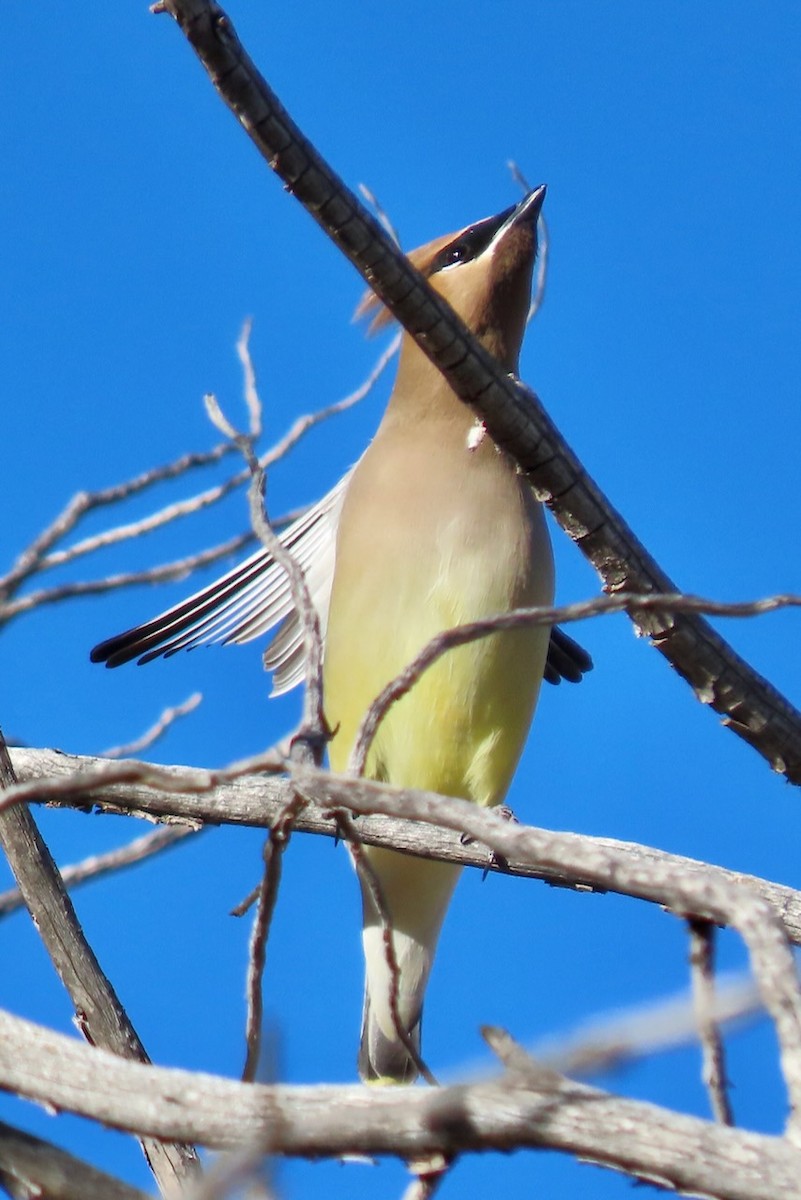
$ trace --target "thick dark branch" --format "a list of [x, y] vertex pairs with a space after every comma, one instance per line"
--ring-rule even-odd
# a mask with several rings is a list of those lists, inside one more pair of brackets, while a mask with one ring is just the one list
[[[242, 47], [228, 17], [213, 0], [159, 0], [153, 9], [170, 13], [178, 22], [221, 95], [272, 168], [370, 284], [379, 297], [442, 372], [461, 399], [475, 409], [495, 441], [515, 458], [555, 517], [600, 574], [608, 592], [673, 592], [679, 590], [640, 542], [582, 466], [531, 390], [507, 374], [476, 340], [442, 298], [433, 292], [354, 194], [340, 180], [296, 126]], [[703, 618], [658, 614], [638, 615], [635, 623], [694, 689], [698, 697], [726, 718], [726, 723], [793, 783], [801, 783], [801, 713], [727, 645]]]

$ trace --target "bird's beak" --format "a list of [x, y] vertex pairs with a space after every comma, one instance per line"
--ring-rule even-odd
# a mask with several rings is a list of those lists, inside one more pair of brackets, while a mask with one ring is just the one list
[[535, 229], [543, 205], [547, 189], [546, 185], [542, 185], [532, 190], [515, 206], [510, 210], [509, 214], [492, 239], [491, 246], [498, 244], [513, 227], [521, 223], [530, 223]]

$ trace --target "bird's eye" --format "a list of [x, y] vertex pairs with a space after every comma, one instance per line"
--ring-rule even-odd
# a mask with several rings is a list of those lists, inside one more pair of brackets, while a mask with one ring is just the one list
[[487, 248], [496, 234], [514, 210], [513, 206], [498, 215], [484, 220], [472, 225], [460, 233], [456, 239], [446, 246], [436, 255], [427, 272], [430, 276], [448, 267], [469, 262], [480, 256]]
[[469, 236], [470, 230], [462, 236], [441, 250], [432, 263], [428, 273], [434, 274], [451, 266], [468, 262], [475, 256], [475, 250], [473, 244], [473, 239]]
[[448, 247], [443, 259], [442, 267], [448, 266], [466, 261], [470, 256], [470, 248], [466, 240], [461, 240], [456, 243]]

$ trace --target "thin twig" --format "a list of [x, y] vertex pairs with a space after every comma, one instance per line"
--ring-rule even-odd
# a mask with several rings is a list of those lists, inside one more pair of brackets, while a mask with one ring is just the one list
[[[141, 571], [122, 573], [95, 581], [82, 581], [38, 590], [12, 600], [17, 590], [34, 574], [69, 563], [108, 546], [147, 534], [177, 519], [197, 513], [219, 501], [251, 477], [248, 469], [238, 472], [220, 484], [162, 508], [138, 520], [113, 527], [62, 550], [49, 550], [72, 530], [86, 514], [101, 506], [122, 502], [146, 488], [217, 461], [234, 447], [226, 442], [208, 452], [188, 454], [165, 466], [157, 467], [129, 481], [101, 491], [79, 493], [23, 553], [8, 574], [0, 579], [0, 624], [40, 607], [80, 596], [95, 595], [125, 587], [169, 581], [186, 577], [193, 571], [240, 550], [256, 539], [251, 530], [218, 546], [165, 565]], [[399, 349], [399, 333], [379, 356], [369, 374], [359, 386], [339, 401], [297, 418], [279, 441], [259, 457], [264, 470], [281, 460], [313, 427], [354, 406], [367, 396]], [[277, 528], [295, 519], [303, 509], [274, 521]]]
[[131, 757], [154, 745], [170, 728], [176, 721], [194, 711], [202, 701], [202, 694], [196, 691], [185, 701], [173, 706], [164, 709], [157, 721], [137, 739], [125, 744], [110, 748], [103, 752], [102, 756], [111, 759], [117, 759]]
[[[223, 499], [251, 477], [248, 469], [236, 473], [221, 483], [192, 496], [169, 504], [141, 519], [120, 525], [83, 540], [66, 549], [41, 556], [34, 570], [39, 571], [64, 564], [105, 547], [149, 533], [177, 519], [200, 512]], [[259, 457], [260, 465], [266, 470], [285, 457], [311, 429], [332, 417], [348, 410], [368, 395], [397, 351], [400, 340], [400, 335], [381, 354], [363, 382], [342, 399], [296, 418], [285, 434]], [[177, 476], [183, 471], [215, 461], [221, 456], [222, 446], [205, 454], [188, 455], [165, 468], [159, 468], [132, 482], [134, 486], [129, 494], [125, 483], [107, 491], [116, 502], [124, 500], [144, 486]], [[86, 506], [76, 510], [75, 521], [95, 507], [94, 498], [107, 493], [86, 493]], [[241, 336], [236, 347], [243, 366]], [[234, 448], [231, 443], [223, 443], [227, 452]], [[5, 582], [0, 580], [0, 596]], [[69, 531], [70, 525], [60, 536]]]
[[350, 409], [366, 397], [374, 387], [399, 349], [401, 336], [399, 332], [380, 354], [364, 381], [355, 389], [342, 399], [314, 412], [303, 415], [295, 420], [286, 435], [274, 445], [272, 449], [260, 457], [260, 464], [266, 470], [286, 454], [302, 437], [308, 431], [318, 424]]
[[245, 1082], [256, 1082], [260, 1063], [263, 1016], [263, 996], [262, 983], [266, 959], [267, 942], [281, 882], [283, 855], [289, 843], [294, 819], [305, 803], [298, 797], [293, 797], [271, 830], [264, 847], [264, 870], [258, 893], [258, 905], [250, 938], [246, 987], [247, 1007], [246, 1030], [246, 1056], [241, 1078]]
[[[525, 627], [568, 623], [624, 611], [630, 614], [640, 612], [700, 613], [730, 617], [754, 617], [784, 608], [801, 606], [801, 595], [781, 594], [746, 602], [726, 603], [688, 594], [633, 594], [620, 592], [562, 606], [541, 606], [517, 609], [443, 631], [430, 640], [407, 666], [382, 691], [371, 704], [361, 723], [349, 761], [348, 772], [360, 776], [364, 771], [367, 755], [380, 725], [392, 705], [409, 691], [427, 669], [449, 650], [496, 633]], [[711, 702], [711, 698], [699, 695], [702, 702]]]
[[[322, 704], [322, 636], [318, 617], [303, 572], [291, 554], [282, 544], [269, 523], [264, 506], [265, 473], [254, 451], [254, 443], [262, 428], [262, 408], [248, 342], [250, 326], [246, 323], [236, 346], [243, 369], [245, 396], [249, 417], [249, 433], [245, 435], [238, 432], [225, 417], [215, 397], [207, 394], [205, 401], [208, 415], [218, 429], [236, 443], [246, 462], [252, 478], [248, 493], [251, 524], [260, 541], [287, 573], [291, 585], [292, 597], [303, 625], [307, 667], [303, 720], [293, 742], [289, 757], [315, 764], [321, 762], [326, 738], [326, 730]], [[254, 1081], [259, 1062], [262, 1018], [262, 978], [266, 957], [266, 944], [281, 877], [281, 860], [294, 817], [306, 802], [296, 795], [287, 807], [286, 814], [271, 831], [265, 853], [265, 870], [259, 894], [259, 903], [251, 937], [247, 981], [248, 1013], [246, 1025], [246, 1058], [242, 1074], [245, 1081]]]
[[372, 206], [380, 223], [388, 235], [392, 240], [399, 248], [401, 244], [397, 230], [384, 207], [380, 203], [375, 194], [365, 183], [359, 183], [358, 188], [360, 193], [367, 203]]
[[[243, 324], [236, 346], [237, 353], [243, 373], [243, 382], [244, 396], [248, 414], [248, 428], [252, 447], [262, 435], [262, 407], [257, 388], [255, 371], [249, 349], [249, 342], [252, 329], [252, 318], [247, 318]], [[252, 475], [252, 468], [249, 473]]]
[[217, 461], [232, 450], [231, 444], [223, 443], [206, 452], [187, 454], [168, 464], [153, 468], [126, 482], [93, 492], [82, 492], [73, 497], [61, 512], [20, 555], [7, 575], [0, 579], [0, 597], [8, 598], [31, 574], [40, 569], [40, 564], [51, 547], [66, 536], [86, 514], [98, 508], [120, 502], [160, 482], [177, 477], [198, 466], [204, 466]]
[[711, 1108], [716, 1121], [726, 1125], [734, 1125], [734, 1120], [727, 1087], [723, 1042], [718, 1022], [714, 1017], [716, 988], [715, 984], [714, 961], [715, 926], [709, 922], [690, 919], [688, 925], [690, 936], [690, 960], [693, 1001], [702, 1053], [702, 1078], [709, 1095]]
[[[185, 825], [169, 824], [161, 827], [123, 846], [104, 853], [90, 856], [78, 863], [61, 868], [60, 873], [64, 885], [69, 891], [86, 882], [137, 864], [173, 846], [190, 835], [198, 836], [205, 831], [205, 827], [195, 828]], [[18, 888], [14, 888], [0, 893], [0, 918], [24, 906], [24, 901]]]
[[75, 597], [104, 594], [124, 587], [174, 581], [184, 579], [193, 571], [240, 550], [253, 541], [253, 533], [247, 533], [231, 539], [215, 547], [157, 567], [112, 575], [99, 580], [75, 582], [35, 591], [0, 605], [0, 622], [5, 623], [34, 609]]
[[[251, 482], [248, 493], [251, 523], [262, 544], [286, 573], [289, 580], [293, 603], [303, 630], [306, 670], [303, 717], [290, 752], [291, 757], [306, 757], [317, 764], [321, 762], [328, 736], [323, 707], [322, 672], [323, 642], [318, 613], [312, 600], [303, 570], [275, 533], [267, 518], [264, 503], [265, 474], [253, 450], [253, 434], [245, 435], [237, 432], [224, 416], [215, 397], [205, 396], [206, 407], [211, 419], [219, 429], [236, 442], [251, 471]], [[255, 371], [250, 357], [246, 333], [244, 332], [238, 346], [240, 357], [245, 365], [247, 398], [252, 428], [261, 428], [261, 404], [257, 392]]]

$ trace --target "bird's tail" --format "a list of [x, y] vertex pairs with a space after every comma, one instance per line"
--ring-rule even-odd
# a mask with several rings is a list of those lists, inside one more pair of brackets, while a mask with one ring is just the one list
[[361, 879], [364, 918], [365, 994], [357, 1070], [364, 1082], [412, 1083], [418, 1074], [418, 1065], [398, 1031], [399, 1025], [419, 1060], [423, 1000], [442, 923], [460, 868], [451, 865], [424, 860], [387, 850], [364, 847], [362, 853], [369, 859], [370, 873], [379, 883], [383, 902], [391, 920], [392, 946], [398, 971], [391, 971], [388, 955], [388, 936], [377, 908], [369, 877], [363, 873]]
[[418, 1020], [412, 1028], [405, 1031], [414, 1052], [414, 1058], [395, 1031], [388, 1037], [372, 1013], [369, 992], [365, 987], [361, 1034], [357, 1062], [360, 1078], [367, 1083], [407, 1084], [414, 1082], [418, 1074], [417, 1062], [421, 1055], [422, 1007], [419, 1012]]

